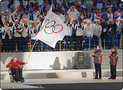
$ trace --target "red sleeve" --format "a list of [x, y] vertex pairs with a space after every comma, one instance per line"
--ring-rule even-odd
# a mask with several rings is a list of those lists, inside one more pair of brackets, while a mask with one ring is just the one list
[[108, 56], [113, 59], [115, 59], [111, 56]]
[[19, 61], [18, 62], [19, 65], [24, 65], [26, 63]]
[[8, 68], [9, 68], [12, 63], [12, 61], [11, 61], [5, 66]]

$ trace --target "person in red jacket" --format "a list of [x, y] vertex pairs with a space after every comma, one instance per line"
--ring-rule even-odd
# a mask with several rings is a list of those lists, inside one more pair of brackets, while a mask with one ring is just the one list
[[23, 65], [28, 63], [26, 63], [22, 62], [16, 59], [18, 58], [14, 57], [13, 58], [6, 66], [8, 68], [10, 68], [11, 66], [12, 70], [12, 74], [14, 71], [15, 75], [15, 79], [17, 83], [19, 81], [23, 78], [22, 75], [22, 70], [19, 65]]

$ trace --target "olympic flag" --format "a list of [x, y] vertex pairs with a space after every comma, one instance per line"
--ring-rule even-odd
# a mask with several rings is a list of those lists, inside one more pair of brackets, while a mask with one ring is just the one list
[[55, 48], [56, 43], [60, 40], [63, 40], [64, 36], [69, 34], [70, 30], [69, 26], [68, 28], [67, 26], [63, 21], [60, 16], [59, 16], [53, 12], [52, 11], [52, 5], [49, 11], [48, 11], [46, 16], [40, 29], [39, 33], [37, 34], [36, 39], [42, 41], [52, 47]]

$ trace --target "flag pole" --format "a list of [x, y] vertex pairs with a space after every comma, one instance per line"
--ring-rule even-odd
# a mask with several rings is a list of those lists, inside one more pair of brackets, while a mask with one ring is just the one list
[[61, 39], [59, 42], [60, 50], [61, 52]]
[[35, 41], [32, 48], [31, 49], [26, 61], [26, 64], [28, 62], [31, 54], [37, 41], [36, 39]]
[[31, 50], [31, 38], [30, 40], [30, 52]]
[[[26, 63], [28, 63], [30, 56], [33, 50], [35, 45], [38, 40], [39, 39], [36, 39], [33, 45], [27, 58]], [[39, 32], [43, 30], [43, 29], [46, 24], [42, 27], [41, 28]]]

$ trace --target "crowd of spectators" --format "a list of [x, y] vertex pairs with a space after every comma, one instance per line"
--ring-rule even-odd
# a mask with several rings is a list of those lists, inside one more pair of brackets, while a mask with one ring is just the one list
[[[123, 48], [123, 12], [122, 14], [123, 6], [123, 2], [120, 0], [116, 0], [116, 2], [115, 3], [110, 0], [105, 0], [105, 2], [102, 1], [104, 0], [91, 0], [93, 1], [93, 5], [91, 9], [91, 10], [86, 6], [85, 0], [81, 0], [81, 4], [74, 2], [70, 2], [70, 0], [66, 1], [67, 0], [62, 0], [61, 3], [58, 3], [57, 0], [43, 0], [43, 3], [41, 4], [40, 5], [38, 1], [32, 2], [28, 1], [30, 0], [24, 0], [28, 3], [25, 6], [22, 0], [18, 0], [20, 4], [18, 6], [14, 6], [14, 0], [10, 0], [10, 2], [8, 5], [8, 9], [4, 12], [0, 12], [0, 38], [2, 41], [2, 51], [7, 51], [5, 52], [12, 51], [27, 51], [28, 49], [28, 41], [32, 39], [32, 45], [33, 43], [32, 37], [36, 35], [39, 31], [47, 12], [50, 8], [51, 4], [53, 8], [53, 12], [60, 16], [66, 24], [71, 30], [71, 35], [66, 36], [64, 40], [63, 44], [69, 46], [70, 43], [67, 42], [71, 41], [76, 43], [75, 44], [73, 43], [74, 46], [80, 46], [74, 48], [75, 50], [79, 49], [79, 50], [83, 49], [87, 49], [89, 48], [93, 49], [99, 44], [101, 45], [103, 49], [109, 49], [113, 46], [115, 46], [118, 48]], [[45, 47], [49, 47], [50, 48], [49, 46], [45, 45]], [[5, 16], [4, 13], [8, 13]], [[41, 47], [44, 49], [44, 46]], [[37, 44], [41, 45], [40, 43]], [[44, 45], [44, 44], [45, 43], [41, 44]]]

